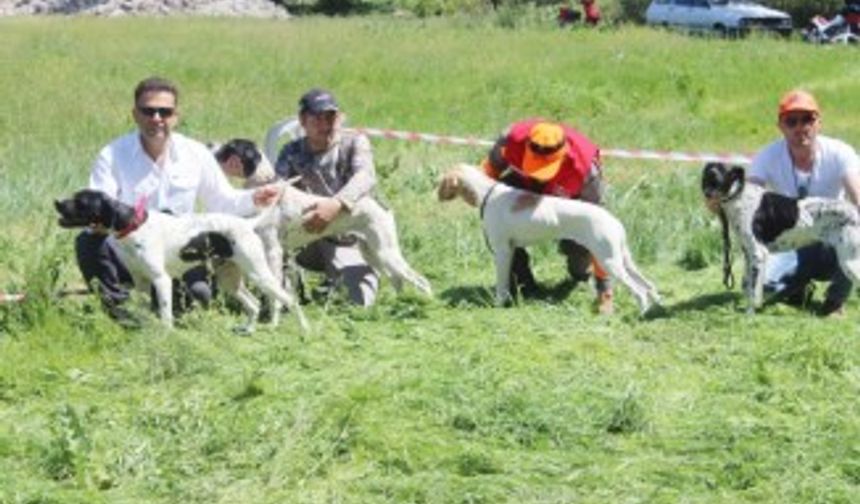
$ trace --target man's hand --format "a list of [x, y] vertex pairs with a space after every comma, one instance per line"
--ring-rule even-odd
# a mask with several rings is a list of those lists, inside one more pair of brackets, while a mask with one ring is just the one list
[[253, 194], [253, 201], [255, 206], [260, 207], [264, 207], [269, 206], [276, 202], [280, 197], [282, 193], [282, 188], [276, 184], [269, 184], [256, 189]]
[[532, 193], [526, 192], [522, 192], [517, 198], [512, 209], [515, 213], [521, 211], [535, 207], [538, 203], [540, 199], [540, 196]]
[[303, 227], [309, 232], [317, 234], [322, 233], [326, 228], [337, 216], [343, 209], [343, 203], [339, 200], [335, 198], [327, 198], [316, 203], [304, 211]]

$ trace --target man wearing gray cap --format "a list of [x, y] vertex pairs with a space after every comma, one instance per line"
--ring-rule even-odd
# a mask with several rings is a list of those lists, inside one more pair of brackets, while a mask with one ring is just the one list
[[[315, 88], [305, 93], [299, 101], [299, 119], [305, 135], [285, 145], [278, 154], [275, 169], [278, 176], [287, 179], [299, 176], [297, 187], [311, 193], [328, 197], [306, 213], [303, 225], [309, 232], [320, 233], [342, 212], [348, 212], [361, 197], [372, 196], [377, 183], [370, 142], [366, 136], [341, 130], [343, 115], [335, 98], [329, 91]], [[297, 254], [296, 260], [301, 267], [326, 273], [328, 285], [341, 283], [346, 287], [350, 300], [357, 305], [370, 306], [375, 301], [379, 280], [377, 275], [364, 259], [353, 236], [325, 237], [308, 245]]]

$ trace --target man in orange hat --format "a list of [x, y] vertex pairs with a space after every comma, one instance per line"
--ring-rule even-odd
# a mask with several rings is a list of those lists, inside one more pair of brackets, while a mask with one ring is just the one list
[[[511, 186], [535, 193], [585, 201], [600, 205], [602, 194], [602, 180], [600, 167], [599, 148], [586, 137], [568, 125], [541, 119], [528, 119], [512, 124], [491, 149], [487, 158], [483, 163], [484, 171], [491, 177]], [[559, 250], [567, 256], [567, 267], [572, 279], [577, 282], [589, 279], [589, 267], [593, 268], [597, 293], [596, 307], [600, 313], [611, 313], [613, 309], [612, 291], [609, 276], [591, 256], [588, 250], [572, 240], [561, 240]], [[524, 296], [533, 296], [540, 291], [530, 267], [528, 253], [520, 247], [514, 253], [511, 283], [514, 292], [520, 291]], [[537, 203], [537, 197], [528, 201], [523, 201], [521, 207], [525, 209]]]
[[[747, 176], [748, 181], [766, 187], [770, 190], [786, 196], [800, 198], [811, 196], [849, 200], [856, 205], [860, 202], [860, 161], [853, 147], [841, 141], [820, 134], [822, 123], [820, 108], [813, 95], [803, 90], [792, 90], [784, 95], [779, 103], [777, 125], [783, 137], [764, 147], [755, 157]], [[834, 249], [819, 242], [791, 252], [773, 255], [769, 261], [764, 286], [788, 302], [805, 303], [808, 297], [808, 287], [813, 279], [831, 281], [819, 311], [821, 315], [841, 314], [843, 304], [851, 292], [852, 284], [839, 267]]]

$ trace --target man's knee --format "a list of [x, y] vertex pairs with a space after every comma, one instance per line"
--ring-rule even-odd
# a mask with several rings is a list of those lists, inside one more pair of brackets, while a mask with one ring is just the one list
[[587, 249], [576, 242], [571, 240], [561, 240], [559, 243], [559, 251], [566, 256], [568, 273], [570, 274], [571, 278], [578, 281], [582, 281], [587, 279], [589, 275], [588, 271], [591, 265], [591, 254]]

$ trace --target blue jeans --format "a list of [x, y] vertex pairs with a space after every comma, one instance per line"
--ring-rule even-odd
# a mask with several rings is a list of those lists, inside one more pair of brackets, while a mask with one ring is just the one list
[[829, 246], [818, 242], [795, 251], [773, 254], [769, 259], [765, 276], [765, 291], [777, 294], [783, 294], [787, 296], [805, 289], [808, 284], [814, 280], [830, 282], [825, 294], [824, 304], [830, 307], [841, 307], [850, 295], [853, 285], [851, 281], [840, 268], [835, 250]]

